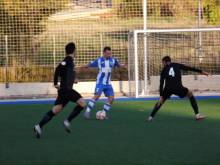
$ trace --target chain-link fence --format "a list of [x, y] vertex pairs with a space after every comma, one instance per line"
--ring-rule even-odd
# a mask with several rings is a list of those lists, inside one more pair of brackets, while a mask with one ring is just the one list
[[[143, 5], [143, 0], [84, 0], [66, 0], [52, 1], [46, 0], [38, 2], [34, 1], [23, 1], [1, 0], [0, 6], [0, 82], [21, 82], [38, 81], [43, 82], [52, 80], [54, 68], [65, 55], [64, 51], [64, 47], [67, 42], [74, 41], [77, 45], [77, 56], [75, 60], [77, 65], [85, 64], [102, 54], [102, 48], [107, 45], [112, 47], [114, 56], [118, 58], [121, 63], [127, 63], [128, 32], [135, 29], [143, 29], [145, 21], [148, 28], [174, 28], [213, 27], [220, 25], [219, 14], [220, 5], [218, 1], [210, 0], [188, 0], [184, 1], [176, 0], [161, 0], [155, 1], [151, 0], [147, 0], [147, 9]], [[85, 72], [79, 70], [80, 79], [86, 81], [95, 79], [93, 70]], [[121, 72], [117, 72], [115, 79], [120, 75], [120, 78], [127, 79], [127, 70]], [[144, 18], [144, 9], [146, 9], [147, 17], [147, 22]]]

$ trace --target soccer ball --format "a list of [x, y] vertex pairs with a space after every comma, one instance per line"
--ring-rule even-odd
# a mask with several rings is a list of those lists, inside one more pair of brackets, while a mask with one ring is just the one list
[[98, 111], [96, 114], [96, 119], [99, 120], [104, 120], [106, 117], [106, 112], [104, 111]]

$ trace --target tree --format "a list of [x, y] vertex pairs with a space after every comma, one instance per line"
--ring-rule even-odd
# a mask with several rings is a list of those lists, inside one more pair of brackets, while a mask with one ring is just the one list
[[126, 18], [141, 17], [143, 14], [142, 4], [142, 0], [123, 0], [117, 7], [117, 14], [119, 17]]
[[219, 0], [203, 0], [203, 12], [204, 16], [203, 14], [205, 21], [206, 19], [207, 23], [214, 25], [218, 23], [220, 15], [219, 11], [220, 7], [220, 3]]

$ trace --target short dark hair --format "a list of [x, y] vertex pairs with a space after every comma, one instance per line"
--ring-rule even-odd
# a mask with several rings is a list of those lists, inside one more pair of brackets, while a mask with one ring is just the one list
[[111, 47], [107, 46], [105, 48], [104, 46], [103, 52], [110, 51], [111, 51]]
[[72, 42], [68, 43], [65, 47], [65, 51], [67, 55], [69, 54], [73, 54], [75, 50], [76, 49], [75, 44], [74, 42]]
[[162, 61], [167, 62], [171, 62], [171, 60], [170, 56], [164, 56], [162, 59]]

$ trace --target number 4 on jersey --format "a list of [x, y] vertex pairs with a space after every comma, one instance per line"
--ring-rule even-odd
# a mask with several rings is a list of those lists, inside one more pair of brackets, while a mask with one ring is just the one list
[[169, 71], [169, 75], [173, 77], [175, 77], [175, 73], [173, 67], [171, 67]]

